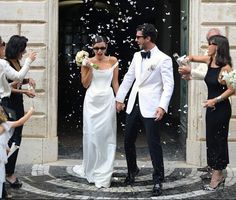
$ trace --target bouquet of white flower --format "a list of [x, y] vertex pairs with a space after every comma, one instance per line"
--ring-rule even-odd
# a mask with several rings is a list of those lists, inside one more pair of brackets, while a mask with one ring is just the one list
[[89, 53], [83, 50], [78, 52], [77, 53], [75, 59], [77, 66], [81, 67], [82, 65], [85, 66], [92, 67], [96, 69], [98, 69], [98, 66], [95, 64], [91, 63], [88, 61]]
[[222, 73], [223, 77], [222, 80], [225, 80], [227, 84], [231, 85], [235, 90], [236, 88], [236, 70], [234, 70], [230, 72], [229, 73], [225, 71], [223, 72]]

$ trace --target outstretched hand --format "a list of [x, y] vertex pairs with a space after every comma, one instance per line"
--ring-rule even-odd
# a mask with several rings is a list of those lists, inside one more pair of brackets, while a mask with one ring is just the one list
[[28, 56], [33, 62], [36, 58], [37, 53], [33, 51], [30, 51]]
[[30, 98], [34, 98], [35, 96], [35, 90], [33, 89], [29, 90], [27, 90], [23, 93], [26, 95]]
[[181, 76], [182, 79], [187, 80], [191, 80], [192, 79], [191, 74], [191, 67], [188, 65], [183, 65], [179, 67], [178, 66], [178, 71]]
[[190, 74], [191, 72], [191, 67], [188, 65], [182, 65], [178, 67], [178, 71], [181, 75], [186, 74]]
[[29, 85], [33, 87], [34, 89], [36, 87], [36, 83], [34, 79], [30, 78], [29, 79]]
[[30, 108], [28, 112], [34, 113], [35, 112], [35, 108], [34, 107], [30, 107]]

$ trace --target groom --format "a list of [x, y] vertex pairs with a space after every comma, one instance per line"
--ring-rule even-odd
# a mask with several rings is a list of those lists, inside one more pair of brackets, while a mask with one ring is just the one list
[[135, 143], [137, 136], [136, 123], [140, 118], [144, 125], [153, 167], [153, 196], [159, 196], [162, 192], [162, 182], [164, 179], [164, 169], [163, 156], [159, 132], [159, 124], [164, 115], [167, 111], [168, 107], [173, 91], [174, 86], [172, 62], [171, 58], [159, 50], [155, 44], [157, 37], [157, 31], [153, 25], [144, 23], [143, 25], [139, 25], [136, 30], [136, 41], [139, 46], [141, 51], [135, 53], [128, 71], [124, 77], [124, 79], [118, 91], [116, 98], [116, 106], [118, 112], [124, 109], [124, 100], [133, 83], [133, 86], [130, 94], [126, 111], [125, 141], [124, 142], [128, 170], [128, 174], [125, 180], [126, 185], [127, 184], [133, 185], [135, 181], [135, 177], [139, 172], [136, 159], [136, 152]]

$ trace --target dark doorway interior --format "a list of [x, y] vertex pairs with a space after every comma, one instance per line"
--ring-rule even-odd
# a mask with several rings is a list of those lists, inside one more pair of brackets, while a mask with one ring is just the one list
[[[157, 46], [163, 51], [170, 56], [175, 52], [180, 52], [180, 23], [181, 19], [180, 2], [175, 0], [138, 0], [134, 1], [118, 0], [109, 1], [97, 0], [88, 0], [81, 3], [64, 6], [60, 6], [59, 17], [59, 53], [58, 114], [59, 158], [81, 158], [82, 148], [82, 110], [85, 91], [80, 82], [80, 70], [75, 66], [74, 58], [77, 51], [84, 49], [91, 53], [90, 43], [92, 34], [99, 34], [107, 36], [110, 41], [108, 51], [110, 55], [114, 55], [119, 58], [120, 64], [119, 78], [120, 83], [125, 73], [126, 73], [134, 52], [139, 50], [134, 41], [137, 24], [152, 23], [157, 27], [159, 36], [158, 37]], [[180, 81], [175, 61], [174, 63], [175, 89], [168, 113], [165, 117], [162, 129], [162, 137], [165, 156], [171, 156], [166, 159], [184, 159], [184, 154], [182, 150], [183, 145], [179, 145], [184, 142], [179, 140], [179, 133], [179, 124], [180, 114], [183, 110], [180, 107]], [[126, 113], [118, 114], [118, 153], [120, 149], [122, 155], [123, 137], [123, 131]], [[138, 143], [138, 147], [146, 147], [146, 142], [141, 132]], [[141, 125], [139, 131], [143, 132]]]

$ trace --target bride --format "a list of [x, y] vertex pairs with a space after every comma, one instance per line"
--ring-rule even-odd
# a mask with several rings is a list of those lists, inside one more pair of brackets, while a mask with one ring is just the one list
[[[73, 167], [74, 172], [87, 179], [88, 183], [95, 183], [96, 188], [106, 187], [110, 187], [116, 149], [116, 131], [117, 133], [115, 99], [114, 94], [116, 94], [119, 86], [118, 79], [118, 62], [116, 57], [108, 56], [105, 55], [107, 48], [107, 39], [101, 36], [96, 36], [92, 41], [92, 45], [95, 56], [83, 62], [81, 69], [81, 81], [83, 85], [87, 89], [84, 101], [83, 110], [83, 162], [81, 167], [77, 165]], [[96, 70], [93, 66], [97, 66]]]

